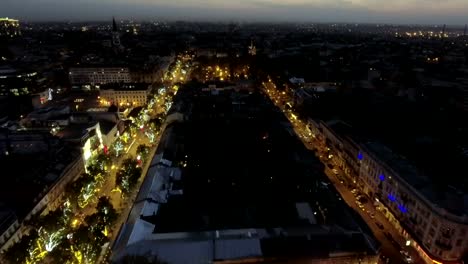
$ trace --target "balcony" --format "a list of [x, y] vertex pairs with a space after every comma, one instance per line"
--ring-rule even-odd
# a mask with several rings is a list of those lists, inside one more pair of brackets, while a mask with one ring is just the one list
[[441, 232], [442, 237], [447, 238], [445, 239], [450, 239], [452, 236], [452, 232], [450, 230], [446, 230]]

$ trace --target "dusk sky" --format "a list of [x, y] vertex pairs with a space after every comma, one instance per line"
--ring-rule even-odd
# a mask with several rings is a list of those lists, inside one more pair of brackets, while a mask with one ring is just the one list
[[319, 22], [344, 22], [401, 23], [444, 24], [463, 24], [468, 23], [468, 0], [235, 0], [229, 1], [211, 0], [73, 0], [0, 0], [0, 16], [8, 16], [30, 21], [45, 20], [107, 20], [113, 16], [122, 19], [149, 20], [167, 19], [172, 20], [201, 20], [208, 21], [212, 20], [237, 21], [296, 21]]

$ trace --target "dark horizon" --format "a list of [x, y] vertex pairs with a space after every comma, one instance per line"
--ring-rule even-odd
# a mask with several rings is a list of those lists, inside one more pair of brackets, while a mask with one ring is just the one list
[[395, 1], [391, 4], [386, 3], [385, 9], [377, 1], [365, 0], [353, 0], [347, 1], [337, 0], [331, 1], [313, 0], [291, 0], [280, 2], [273, 0], [267, 1], [263, 0], [251, 1], [242, 0], [237, 3], [221, 3], [209, 0], [183, 1], [176, 3], [149, 2], [145, 0], [136, 1], [137, 3], [128, 2], [123, 0], [110, 2], [106, 0], [96, 3], [86, 0], [81, 0], [72, 2], [48, 0], [39, 3], [29, 0], [4, 0], [3, 9], [0, 16], [13, 17], [21, 20], [34, 22], [57, 21], [107, 21], [109, 17], [115, 16], [120, 19], [141, 21], [148, 20], [177, 21], [182, 20], [187, 21], [240, 22], [288, 22], [295, 23], [299, 22], [314, 23], [335, 23], [339, 20], [345, 23], [398, 24], [432, 25], [436, 24], [461, 25], [468, 23], [466, 16], [468, 12], [468, 5], [459, 0], [450, 0], [445, 3], [438, 3], [430, 0], [426, 2], [421, 0]]

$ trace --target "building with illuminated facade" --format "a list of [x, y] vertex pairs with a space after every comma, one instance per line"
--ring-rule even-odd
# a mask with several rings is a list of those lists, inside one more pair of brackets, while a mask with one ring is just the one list
[[130, 70], [126, 67], [74, 67], [69, 69], [69, 75], [70, 81], [72, 85], [99, 85], [113, 83], [127, 83], [131, 82]]
[[0, 96], [16, 96], [27, 95], [35, 92], [36, 82], [38, 76], [37, 72], [33, 71], [23, 70], [18, 70], [14, 68], [7, 66], [2, 66], [0, 69]]
[[15, 37], [21, 35], [19, 20], [13, 19], [7, 17], [5, 18], [0, 18], [0, 37], [8, 37], [10, 38]]
[[105, 85], [100, 88], [100, 103], [105, 106], [109, 106], [113, 104], [120, 107], [134, 107], [143, 106], [147, 104], [149, 95], [150, 95], [152, 89], [151, 85], [144, 83], [129, 83], [127, 84], [113, 84]]
[[381, 209], [385, 216], [418, 252], [426, 263], [461, 263], [468, 249], [468, 195], [455, 187], [449, 185], [449, 190], [440, 190], [433, 181], [423, 174], [405, 158], [397, 154], [381, 143], [359, 139], [351, 132], [350, 127], [341, 122], [332, 122], [326, 123], [322, 121], [309, 120], [308, 125], [310, 133], [317, 139], [321, 149], [326, 151], [333, 163], [341, 168], [350, 179], [356, 183], [360, 190], [374, 200], [377, 207]]

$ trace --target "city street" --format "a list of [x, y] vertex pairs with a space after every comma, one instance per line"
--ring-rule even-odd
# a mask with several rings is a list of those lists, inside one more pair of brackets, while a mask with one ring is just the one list
[[311, 150], [315, 150], [318, 154], [320, 159], [325, 166], [325, 173], [347, 204], [357, 212], [358, 212], [371, 229], [375, 236], [382, 243], [381, 255], [390, 258], [388, 262], [382, 259], [382, 263], [406, 263], [404, 260], [400, 250], [404, 250], [409, 252], [412, 258], [414, 263], [419, 263], [419, 257], [415, 252], [413, 248], [405, 246], [406, 241], [393, 226], [390, 224], [381, 211], [377, 210], [368, 197], [367, 202], [362, 204], [361, 208], [359, 208], [356, 197], [352, 192], [353, 184], [346, 182], [346, 179], [341, 176], [339, 177], [336, 175], [345, 175], [337, 166], [334, 166], [332, 159], [328, 159], [325, 148], [319, 144], [317, 140], [310, 136], [305, 123], [296, 117], [298, 116], [291, 110], [292, 98], [285, 92], [280, 92], [276, 89], [276, 85], [272, 81], [263, 82], [264, 91], [270, 98], [275, 105], [282, 111], [292, 124], [297, 136], [301, 139], [306, 147]]
[[[112, 232], [110, 235], [110, 241], [106, 248], [103, 252], [98, 263], [105, 263], [110, 255], [110, 251], [117, 237], [122, 226], [127, 220], [128, 215], [133, 205], [133, 203], [146, 176], [150, 165], [159, 144], [161, 135], [163, 131], [158, 131], [160, 132], [156, 137], [149, 152], [145, 163], [142, 169], [142, 178], [141, 176], [129, 197], [122, 198], [121, 192], [113, 191], [112, 190], [115, 186], [115, 179], [117, 172], [117, 168], [119, 168], [121, 163], [125, 158], [121, 158], [116, 164], [116, 170], [112, 171], [110, 179], [113, 184], [108, 185], [106, 189], [110, 195], [113, 205], [117, 210], [119, 214], [118, 218], [113, 225]], [[181, 64], [176, 62], [176, 66], [172, 73], [168, 73], [167, 76], [175, 76], [165, 81], [165, 87], [173, 87], [176, 82], [185, 82], [185, 76], [188, 76], [190, 69], [180, 66]], [[143, 132], [138, 131], [135, 139], [135, 143], [131, 145], [124, 157], [131, 156], [135, 158], [137, 147], [142, 144], [150, 144], [149, 138], [145, 136]], [[168, 98], [161, 96], [156, 99], [154, 104], [150, 110], [151, 119], [152, 118], [163, 109], [165, 104], [171, 101], [172, 98]]]

